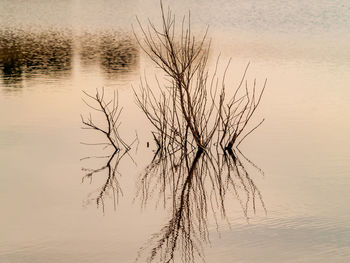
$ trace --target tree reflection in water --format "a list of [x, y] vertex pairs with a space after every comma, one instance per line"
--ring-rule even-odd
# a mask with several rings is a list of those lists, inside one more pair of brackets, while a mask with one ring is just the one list
[[[183, 148], [165, 152], [159, 151], [139, 179], [138, 196], [141, 200], [142, 206], [145, 206], [153, 194], [158, 194], [158, 198], [163, 200], [164, 206], [168, 205], [167, 202], [171, 203], [171, 215], [170, 219], [160, 232], [152, 236], [151, 240], [139, 251], [138, 260], [148, 254], [147, 262], [157, 261], [162, 262], [169, 262], [174, 260], [175, 255], [179, 253], [183, 262], [194, 262], [196, 258], [204, 259], [203, 243], [209, 243], [208, 216], [212, 215], [216, 224], [218, 220], [216, 215], [220, 214], [222, 218], [227, 220], [227, 214], [225, 204], [230, 198], [236, 198], [240, 204], [244, 215], [248, 220], [250, 208], [254, 213], [259, 202], [266, 212], [264, 202], [261, 193], [248, 172], [246, 165], [251, 162], [240, 153], [230, 149], [225, 151], [215, 147], [212, 151], [199, 149], [188, 152]], [[241, 161], [242, 158], [247, 161]]]
[[123, 193], [118, 180], [118, 176], [121, 176], [117, 169], [119, 163], [126, 153], [126, 150], [123, 154], [116, 150], [110, 156], [106, 156], [107, 160], [106, 164], [98, 168], [93, 169], [89, 168], [82, 168], [85, 174], [82, 179], [83, 184], [88, 179], [92, 184], [93, 177], [100, 173], [106, 173], [106, 179], [102, 186], [101, 186], [94, 192], [89, 194], [87, 200], [85, 201], [85, 205], [89, 205], [91, 202], [95, 202], [98, 207], [102, 207], [102, 211], [105, 212], [105, 205], [104, 201], [105, 197], [111, 197], [113, 200], [113, 205], [115, 210], [119, 199], [119, 196], [123, 194]]

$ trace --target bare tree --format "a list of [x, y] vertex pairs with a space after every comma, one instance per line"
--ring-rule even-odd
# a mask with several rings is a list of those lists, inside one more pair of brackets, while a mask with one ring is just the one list
[[105, 95], [104, 88], [102, 88], [101, 92], [98, 90], [96, 90], [96, 94], [93, 96], [84, 91], [83, 92], [86, 96], [92, 102], [89, 102], [83, 98], [84, 103], [90, 108], [95, 111], [103, 114], [105, 118], [107, 128], [100, 127], [93, 119], [91, 113], [89, 115], [86, 119], [81, 114], [81, 119], [84, 126], [82, 129], [90, 129], [95, 130], [105, 135], [108, 140], [108, 143], [113, 147], [115, 151], [119, 151], [122, 147], [129, 151], [130, 147], [120, 136], [118, 130], [120, 124], [119, 118], [123, 108], [119, 108], [118, 99], [118, 94], [114, 93], [113, 98], [105, 102]]
[[[178, 33], [175, 17], [169, 9], [165, 11], [161, 1], [161, 10], [162, 26], [158, 29], [150, 20], [146, 27], [137, 19], [138, 24], [141, 32], [139, 37], [134, 29], [135, 36], [141, 48], [156, 65], [164, 72], [168, 85], [162, 86], [157, 78], [158, 87], [152, 87], [145, 78], [141, 83], [140, 91], [135, 93], [137, 103], [155, 128], [156, 139], [158, 145], [165, 147], [172, 143], [178, 143], [180, 148], [195, 144], [197, 148], [206, 149], [211, 142], [214, 134], [218, 134], [216, 143], [220, 143], [227, 148], [232, 148], [247, 126], [259, 104], [266, 85], [266, 80], [259, 93], [256, 89], [256, 81], [254, 81], [253, 88], [249, 88], [245, 78], [248, 66], [245, 71], [239, 86], [235, 88], [231, 98], [226, 99], [226, 75], [229, 66], [229, 62], [221, 78], [217, 71], [219, 61], [218, 57], [214, 72], [210, 74], [208, 68], [208, 60], [211, 42], [207, 40], [207, 30], [199, 40], [194, 36], [191, 30], [190, 14], [182, 19]], [[239, 95], [243, 89], [243, 95]]]
[[[215, 111], [215, 98], [213, 94], [215, 83], [209, 80], [209, 76], [207, 66], [210, 44], [206, 42], [206, 32], [199, 42], [191, 33], [190, 18], [189, 14], [188, 21], [184, 18], [181, 24], [181, 32], [178, 40], [175, 31], [176, 26], [174, 17], [169, 9], [166, 15], [162, 3], [161, 5], [162, 27], [159, 31], [150, 21], [148, 28], [144, 28], [139, 20], [138, 21], [143, 36], [142, 40], [136, 37], [141, 47], [157, 66], [161, 68], [167, 76], [169, 81], [169, 87], [165, 88], [160, 87], [160, 98], [157, 97], [146, 81], [141, 84], [141, 94], [136, 96], [138, 104], [155, 127], [159, 134], [161, 139], [168, 138], [172, 141], [189, 141], [194, 141], [198, 148], [205, 148], [210, 141], [218, 125], [220, 108], [223, 102], [219, 101], [219, 110]], [[211, 127], [208, 125], [213, 118], [214, 123]]]

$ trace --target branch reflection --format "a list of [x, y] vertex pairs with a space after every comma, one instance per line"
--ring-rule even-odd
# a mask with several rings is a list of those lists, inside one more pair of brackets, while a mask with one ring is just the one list
[[236, 198], [239, 202], [244, 215], [248, 219], [251, 210], [255, 213], [258, 202], [266, 212], [264, 201], [260, 191], [245, 166], [251, 163], [240, 153], [233, 150], [222, 151], [218, 148], [212, 151], [206, 151], [201, 149], [188, 152], [183, 148], [165, 152], [158, 151], [153, 160], [140, 177], [138, 192], [143, 207], [147, 204], [153, 194], [157, 193], [159, 199], [163, 201], [164, 206], [170, 205], [172, 213], [168, 222], [159, 233], [153, 235], [145, 247], [141, 248], [137, 260], [141, 260], [148, 253], [147, 262], [157, 261], [162, 262], [169, 262], [174, 260], [176, 253], [185, 262], [194, 262], [196, 258], [204, 259], [204, 251], [201, 244], [210, 242], [208, 224], [209, 217], [213, 217], [214, 221], [218, 223], [217, 214], [227, 220], [226, 206], [228, 199]]
[[85, 174], [82, 179], [82, 183], [88, 180], [91, 184], [94, 177], [101, 173], [105, 175], [104, 183], [94, 192], [89, 194], [87, 199], [85, 202], [85, 206], [95, 202], [98, 208], [101, 207], [103, 212], [105, 211], [105, 198], [111, 199], [112, 197], [114, 209], [116, 209], [116, 206], [119, 200], [119, 196], [123, 194], [118, 178], [120, 174], [117, 169], [120, 162], [127, 152], [125, 150], [122, 154], [120, 150], [115, 150], [110, 156], [100, 157], [98, 158], [106, 158], [107, 160], [102, 166], [93, 169], [89, 168], [82, 168]]

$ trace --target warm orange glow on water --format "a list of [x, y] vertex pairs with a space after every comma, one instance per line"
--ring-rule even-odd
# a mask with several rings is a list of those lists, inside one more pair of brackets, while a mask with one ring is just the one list
[[[1, 15], [0, 25], [5, 26], [0, 31], [0, 180], [0, 262], [133, 262], [140, 247], [146, 244], [151, 236], [161, 230], [171, 217], [171, 204], [164, 209], [162, 200], [152, 199], [146, 209], [140, 210], [141, 199], [135, 197], [139, 176], [150, 163], [156, 146], [150, 131], [151, 126], [135, 103], [133, 88], [137, 90], [141, 76], [146, 74], [150, 83], [155, 85], [154, 75], [159, 72], [140, 50], [127, 26], [135, 13], [156, 17], [157, 12], [150, 6], [125, 4], [121, 6], [119, 19], [114, 17], [115, 3], [110, 5], [111, 10], [90, 4], [79, 10], [79, 1], [72, 1], [70, 12], [79, 14], [66, 20], [61, 4], [52, 5], [57, 9], [56, 17], [44, 4], [35, 7], [44, 14], [41, 21], [20, 7], [23, 3], [8, 4], [15, 10]], [[225, 11], [226, 17], [215, 24], [209, 34], [213, 39], [210, 66], [214, 67], [216, 56], [221, 53], [222, 69], [232, 56], [227, 82], [236, 87], [247, 63], [251, 63], [247, 77], [251, 83], [256, 77], [259, 88], [267, 76], [268, 83], [263, 99], [251, 126], [266, 118], [264, 124], [241, 144], [241, 151], [264, 171], [264, 176], [251, 166], [250, 175], [262, 195], [268, 213], [258, 204], [256, 214], [249, 210], [249, 225], [236, 198], [228, 198], [225, 203], [231, 228], [217, 215], [220, 238], [216, 231], [215, 221], [209, 215], [207, 223], [212, 246], [204, 245], [207, 262], [347, 262], [350, 257], [350, 216], [349, 212], [350, 132], [350, 60], [348, 46], [350, 35], [344, 32], [344, 25], [335, 18], [329, 22], [314, 18], [314, 24], [307, 25], [317, 32], [308, 29], [285, 21], [279, 26], [274, 20], [256, 23], [264, 25], [266, 32], [247, 22], [247, 18], [235, 15], [242, 24], [242, 28], [228, 24], [229, 16]], [[104, 122], [103, 116], [96, 114], [82, 102], [83, 90], [92, 95], [100, 87], [105, 87], [106, 96], [112, 96], [113, 91], [118, 91], [120, 105], [123, 109], [119, 132], [128, 143], [134, 140], [136, 130], [139, 144], [120, 160], [118, 167], [118, 179], [123, 192], [115, 209], [112, 194], [104, 196], [104, 215], [100, 205], [97, 209], [95, 200], [107, 178], [104, 171], [81, 183], [87, 168], [95, 169], [104, 165], [104, 159], [91, 159], [79, 161], [83, 157], [109, 154], [109, 148], [82, 145], [81, 142], [104, 142], [105, 138], [94, 131], [81, 130], [80, 113], [88, 117], [89, 110], [100, 124]], [[202, 12], [209, 21], [217, 16], [208, 9], [209, 5], [206, 0], [202, 7], [190, 2], [184, 7], [175, 4], [178, 11], [194, 6], [193, 15]], [[268, 3], [271, 12], [286, 12], [294, 7], [288, 5], [284, 11]], [[193, 18], [196, 30], [203, 27], [204, 21]], [[327, 25], [335, 30], [316, 33]], [[84, 23], [93, 27], [86, 31]], [[224, 1], [226, 6], [238, 5]], [[14, 26], [7, 25], [13, 20]]]

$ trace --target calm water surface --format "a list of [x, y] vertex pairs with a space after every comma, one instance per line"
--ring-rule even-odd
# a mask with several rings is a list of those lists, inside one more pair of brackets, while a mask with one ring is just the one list
[[[151, 162], [155, 148], [149, 124], [135, 104], [132, 87], [137, 89], [140, 76], [146, 74], [151, 80], [154, 74], [154, 67], [139, 48], [132, 34], [131, 24], [135, 24], [135, 15], [159, 21], [158, 1], [51, 1], [47, 0], [27, 1], [13, 1], [1, 0], [0, 8], [0, 262], [134, 262], [140, 248], [148, 244], [152, 235], [161, 231], [171, 217], [171, 207], [154, 198], [141, 210], [142, 198], [136, 195], [140, 176]], [[250, 165], [250, 176], [261, 193], [267, 212], [258, 201], [255, 214], [251, 206], [245, 215], [233, 194], [225, 201], [229, 220], [223, 220], [217, 212], [217, 225], [210, 215], [207, 223], [211, 244], [202, 242], [207, 262], [350, 262], [350, 256], [350, 102], [350, 5], [348, 1], [271, 1], [179, 1], [171, 6], [176, 13], [183, 16], [190, 8], [194, 31], [200, 34], [209, 23], [213, 51], [210, 60], [212, 64], [219, 53], [224, 64], [232, 56], [227, 82], [237, 85], [247, 63], [252, 63], [247, 76], [251, 82], [255, 77], [260, 84], [268, 77], [268, 86], [254, 122], [266, 117], [264, 124], [241, 145], [241, 152], [263, 170], [263, 174]], [[103, 86], [108, 97], [118, 90], [122, 110], [120, 134], [128, 143], [132, 142], [137, 134], [138, 144], [134, 144], [128, 155], [118, 159], [117, 178], [122, 192], [117, 197], [110, 186], [103, 194], [103, 205], [96, 202], [108, 178], [105, 170], [83, 181], [88, 169], [97, 169], [106, 165], [105, 159], [81, 159], [87, 156], [109, 155], [111, 151], [98, 146], [86, 146], [80, 142], [101, 143], [105, 139], [94, 132], [81, 129], [80, 114], [87, 115], [90, 110], [81, 100], [84, 90], [92, 94]], [[175, 262], [181, 262], [181, 248], [176, 253]], [[104, 120], [97, 115], [98, 122]]]

